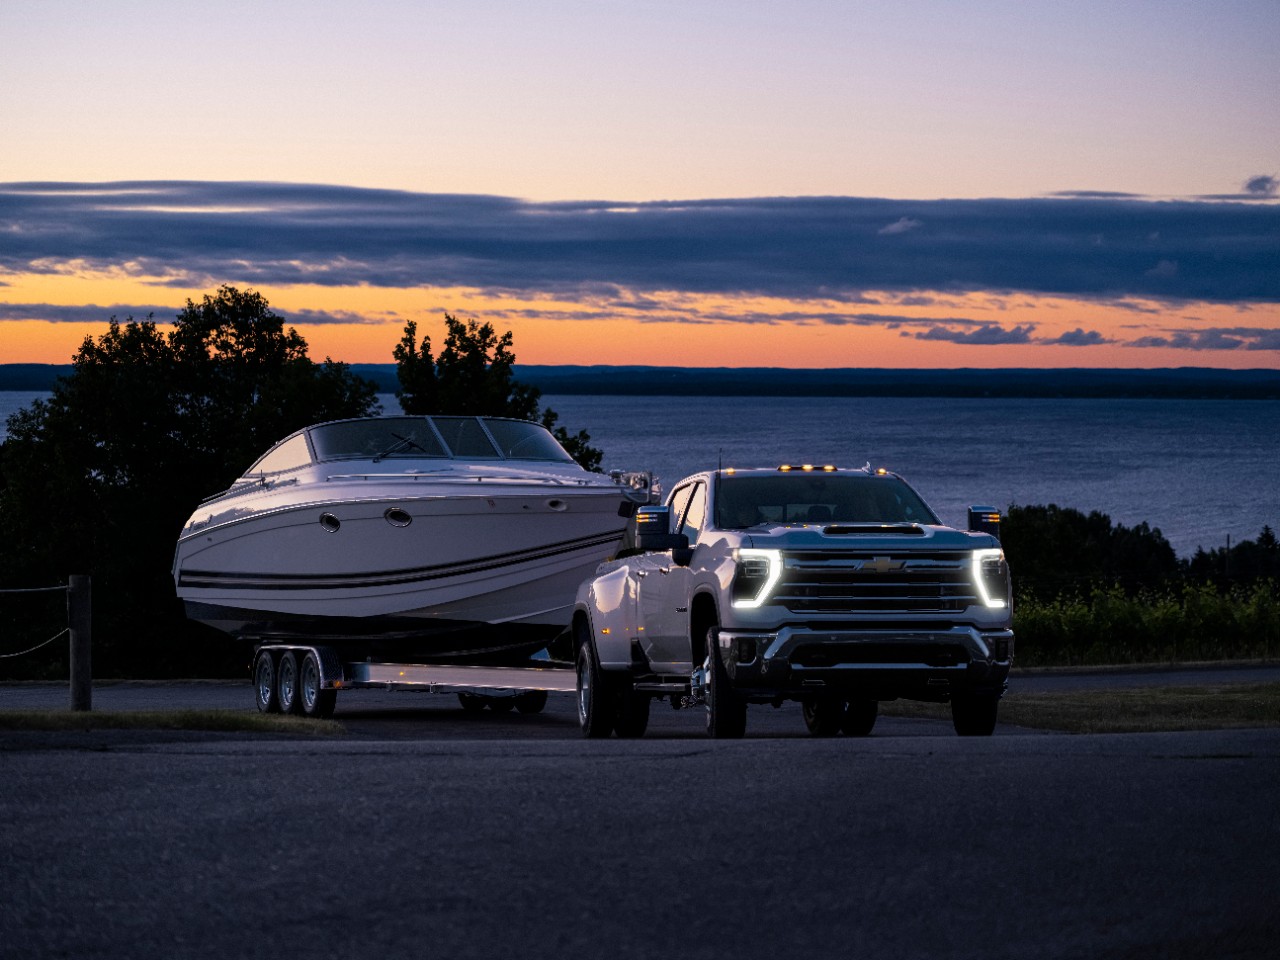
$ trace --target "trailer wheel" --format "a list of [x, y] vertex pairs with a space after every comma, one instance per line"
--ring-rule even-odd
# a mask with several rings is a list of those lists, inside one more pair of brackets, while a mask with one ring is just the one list
[[718, 641], [718, 630], [714, 627], [708, 630], [706, 641], [706, 720], [707, 734], [714, 738], [741, 738], [745, 735], [747, 703], [731, 686], [728, 675], [720, 656]]
[[515, 699], [515, 707], [521, 714], [536, 714], [542, 712], [548, 701], [547, 690], [533, 690], [519, 694]]
[[832, 737], [840, 732], [844, 704], [840, 699], [827, 695], [806, 697], [802, 702], [802, 713], [806, 727], [811, 735], [817, 737]]
[[588, 639], [579, 648], [577, 659], [577, 697], [579, 725], [584, 736], [588, 738], [607, 738], [613, 729], [617, 707], [609, 683], [599, 668], [592, 642]]
[[285, 651], [281, 656], [278, 664], [276, 688], [280, 711], [285, 714], [295, 714], [299, 712], [301, 705], [298, 693], [298, 666], [296, 656], [293, 651]]
[[848, 701], [844, 708], [840, 728], [847, 736], [864, 737], [870, 734], [876, 722], [878, 711], [878, 704], [876, 700], [859, 698]]
[[325, 689], [321, 686], [322, 675], [318, 656], [315, 651], [308, 651], [304, 657], [300, 672], [299, 687], [300, 708], [303, 715], [311, 718], [324, 719], [331, 718], [335, 710], [337, 690]]
[[280, 709], [276, 684], [276, 668], [269, 650], [263, 649], [258, 652], [253, 666], [253, 678], [257, 708], [261, 713], [268, 714], [278, 713]]
[[484, 710], [486, 704], [484, 698], [472, 693], [466, 692], [461, 692], [457, 694], [459, 702], [463, 710], [468, 713], [478, 713]]

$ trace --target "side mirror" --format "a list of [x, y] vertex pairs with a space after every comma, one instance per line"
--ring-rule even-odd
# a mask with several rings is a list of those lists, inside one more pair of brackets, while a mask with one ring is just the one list
[[969, 506], [968, 511], [968, 528], [972, 531], [986, 533], [994, 537], [998, 542], [1001, 538], [1001, 514], [996, 508], [987, 506]]
[[655, 552], [688, 548], [688, 536], [670, 533], [670, 509], [665, 506], [640, 506], [635, 514], [636, 534], [636, 546], [640, 551]]

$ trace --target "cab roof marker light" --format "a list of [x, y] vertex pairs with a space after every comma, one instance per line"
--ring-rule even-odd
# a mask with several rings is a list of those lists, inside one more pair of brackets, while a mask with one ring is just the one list
[[972, 551], [972, 572], [973, 580], [980, 599], [987, 608], [1007, 608], [1007, 603], [1005, 599], [991, 597], [988, 592], [982, 569], [983, 562], [991, 559], [1004, 560], [1003, 549], [989, 548]]
[[782, 558], [781, 551], [776, 549], [740, 548], [735, 551], [737, 559], [757, 558], [765, 560], [768, 566], [768, 573], [764, 584], [754, 598], [746, 599], [736, 599], [732, 601], [732, 607], [742, 609], [752, 609], [760, 607], [768, 598], [780, 578], [782, 570]]

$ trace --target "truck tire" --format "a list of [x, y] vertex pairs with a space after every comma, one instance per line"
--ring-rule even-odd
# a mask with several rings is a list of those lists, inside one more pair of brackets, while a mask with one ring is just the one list
[[807, 697], [802, 701], [803, 718], [809, 733], [816, 737], [832, 737], [840, 732], [844, 710], [844, 702], [837, 697], [827, 695]]
[[296, 654], [292, 651], [284, 651], [278, 661], [276, 685], [280, 712], [286, 714], [298, 714], [301, 705], [299, 694], [299, 674]]
[[256, 702], [259, 712], [266, 714], [280, 713], [276, 679], [276, 668], [269, 650], [263, 649], [258, 652], [253, 667], [253, 678]]
[[592, 642], [588, 638], [579, 648], [576, 667], [577, 673], [577, 697], [579, 725], [583, 736], [589, 738], [607, 738], [613, 730], [618, 707], [609, 682], [599, 667]]
[[849, 736], [864, 737], [870, 734], [876, 723], [878, 712], [878, 701], [870, 699], [858, 698], [847, 702], [844, 706], [840, 727], [843, 733]]
[[468, 692], [459, 692], [457, 695], [460, 705], [465, 712], [470, 713], [478, 713], [483, 711], [486, 705], [485, 699], [475, 694]]
[[332, 718], [335, 709], [337, 690], [321, 688], [322, 676], [318, 654], [314, 651], [308, 651], [304, 657], [298, 681], [300, 706], [301, 713], [309, 718], [322, 719]]
[[956, 694], [951, 701], [953, 724], [956, 733], [961, 736], [992, 736], [997, 722], [999, 698], [997, 694]]
[[617, 700], [617, 710], [614, 725], [617, 735], [621, 738], [639, 738], [643, 736], [649, 722], [651, 699], [647, 694], [638, 693], [628, 684], [618, 691]]
[[547, 690], [535, 690], [522, 693], [515, 697], [515, 708], [522, 714], [536, 714], [542, 712], [547, 703], [548, 697]]
[[706, 722], [707, 734], [714, 738], [742, 738], [745, 734], [747, 702], [731, 687], [729, 677], [720, 657], [716, 627], [708, 631], [706, 642], [706, 703], [707, 717]]

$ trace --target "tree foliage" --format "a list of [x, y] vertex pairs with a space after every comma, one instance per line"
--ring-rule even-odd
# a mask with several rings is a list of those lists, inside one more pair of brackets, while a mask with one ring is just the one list
[[1256, 540], [1245, 540], [1233, 545], [1227, 545], [1207, 551], [1200, 547], [1186, 564], [1187, 574], [1196, 579], [1220, 582], [1250, 582], [1262, 579], [1280, 580], [1280, 542], [1269, 525], [1265, 525]]
[[1090, 584], [1115, 583], [1131, 587], [1160, 585], [1181, 575], [1176, 553], [1159, 529], [1152, 529], [1145, 521], [1133, 527], [1113, 523], [1108, 515], [1095, 510], [1087, 514], [1073, 508], [1052, 505], [1010, 506], [1001, 535], [1018, 591], [1045, 597], [1089, 588]]
[[88, 573], [94, 578], [95, 671], [126, 671], [140, 676], [196, 666], [212, 648], [183, 642], [198, 629], [187, 624], [175, 600], [170, 570], [177, 534], [200, 499], [226, 487], [278, 439], [311, 422], [376, 413], [375, 385], [351, 374], [344, 364], [311, 361], [304, 339], [256, 293], [225, 286], [198, 304], [188, 301], [169, 332], [162, 332], [153, 320], [109, 320], [105, 334], [84, 340], [73, 360], [72, 374], [57, 383], [48, 401], [37, 401], [8, 420], [8, 438], [0, 447], [0, 535], [8, 547], [0, 556], [0, 578], [9, 586], [46, 585], [62, 581], [69, 573]]
[[419, 342], [416, 321], [407, 321], [402, 338], [393, 350], [400, 387], [396, 394], [405, 413], [512, 417], [539, 422], [553, 433], [562, 446], [586, 469], [598, 471], [603, 452], [591, 446], [585, 429], [572, 434], [557, 424], [558, 416], [551, 408], [540, 410], [541, 391], [535, 387], [517, 382], [514, 375], [513, 333], [498, 334], [490, 323], [481, 324], [473, 319], [463, 322], [445, 313], [446, 337], [438, 357], [433, 356], [430, 338], [424, 335]]

